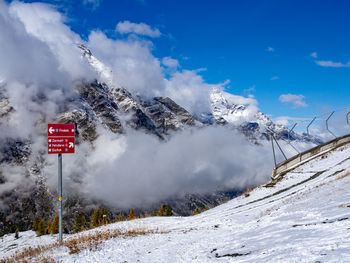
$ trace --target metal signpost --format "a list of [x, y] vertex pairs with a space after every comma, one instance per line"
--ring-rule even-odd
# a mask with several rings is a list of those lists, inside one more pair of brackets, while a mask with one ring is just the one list
[[59, 218], [59, 240], [61, 243], [63, 239], [62, 236], [62, 154], [69, 153], [75, 153], [75, 124], [48, 124], [48, 154], [58, 154], [58, 197], [59, 204], [58, 202]]

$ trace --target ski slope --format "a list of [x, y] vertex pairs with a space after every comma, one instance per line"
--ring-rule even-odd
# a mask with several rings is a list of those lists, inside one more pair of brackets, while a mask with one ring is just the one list
[[[350, 262], [350, 144], [324, 154], [294, 169], [278, 181], [257, 187], [247, 195], [243, 195], [217, 207], [195, 216], [187, 217], [153, 217], [116, 223], [79, 234], [86, 235], [94, 231], [103, 231], [109, 229], [146, 229], [160, 231], [164, 233], [142, 235], [134, 237], [121, 237], [108, 240], [95, 249], [82, 251], [77, 254], [69, 255], [67, 248], [59, 248], [45, 253], [60, 262], [223, 262]], [[32, 231], [20, 233], [21, 238], [15, 241], [13, 234], [0, 238], [0, 257], [8, 256], [18, 249], [22, 249], [30, 244], [55, 242], [56, 236], [36, 237]], [[66, 239], [76, 235], [65, 235]]]

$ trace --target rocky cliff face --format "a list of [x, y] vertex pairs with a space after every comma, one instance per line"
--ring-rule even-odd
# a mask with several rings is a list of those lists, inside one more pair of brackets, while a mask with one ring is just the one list
[[[113, 83], [111, 69], [106, 66], [92, 55], [91, 51], [83, 45], [78, 46], [82, 51], [83, 55], [89, 63], [96, 71], [100, 77], [103, 83], [96, 82], [91, 84], [87, 84], [79, 86], [79, 92], [84, 102], [98, 115], [103, 119], [102, 122], [113, 132], [121, 133], [123, 130], [123, 126], [129, 127], [135, 129], [141, 129], [147, 132], [155, 135], [162, 139], [172, 131], [176, 131], [187, 126], [200, 126], [203, 124], [199, 121], [186, 110], [169, 98], [158, 97], [151, 99], [144, 99], [137, 96], [134, 96], [123, 87], [116, 87]], [[118, 115], [125, 119], [125, 123], [121, 124]], [[112, 128], [110, 123], [115, 123], [116, 127]]]

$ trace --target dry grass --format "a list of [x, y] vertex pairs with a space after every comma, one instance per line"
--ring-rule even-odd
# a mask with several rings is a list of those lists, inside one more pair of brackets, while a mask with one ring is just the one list
[[350, 175], [350, 172], [348, 172], [344, 174], [337, 177], [336, 180], [340, 180]]
[[[41, 245], [34, 247], [28, 247], [24, 249], [19, 252], [17, 252], [13, 255], [9, 257], [5, 258], [0, 261], [0, 263], [15, 263], [20, 262], [24, 263], [31, 262], [35, 262], [31, 259], [45, 252], [55, 248], [59, 247], [59, 243], [53, 243], [55, 244], [45, 245]], [[37, 262], [46, 262], [44, 261], [34, 260]], [[45, 259], [42, 256], [41, 259]], [[46, 261], [49, 262], [51, 261]]]
[[89, 235], [81, 235], [76, 238], [72, 239], [66, 240], [63, 245], [69, 249], [69, 254], [74, 254], [78, 253], [82, 250], [88, 249], [91, 250], [95, 250], [100, 244], [109, 239], [120, 237], [128, 237], [133, 236], [144, 235], [154, 233], [160, 233], [162, 232], [144, 229], [140, 228], [140, 229], [129, 230], [124, 232], [118, 229], [114, 230], [102, 231], [97, 231]]
[[256, 187], [251, 187], [247, 189], [243, 194], [245, 197], [249, 197], [250, 196], [250, 192], [254, 190], [255, 188]]
[[41, 256], [35, 260], [36, 262], [41, 263], [53, 263], [57, 262], [51, 257], [47, 256]]
[[52, 258], [47, 256], [43, 256], [42, 254], [61, 247], [67, 247], [69, 250], [69, 254], [76, 254], [83, 250], [96, 250], [100, 244], [109, 239], [120, 237], [126, 237], [151, 234], [154, 233], [166, 233], [156, 230], [151, 230], [140, 228], [136, 229], [124, 231], [117, 229], [111, 230], [97, 231], [86, 235], [82, 234], [65, 240], [61, 244], [57, 242], [52, 244], [44, 245], [33, 247], [29, 247], [22, 250], [7, 258], [0, 260], [0, 263], [15, 263], [20, 262], [25, 263], [30, 262], [51, 263], [56, 261]]

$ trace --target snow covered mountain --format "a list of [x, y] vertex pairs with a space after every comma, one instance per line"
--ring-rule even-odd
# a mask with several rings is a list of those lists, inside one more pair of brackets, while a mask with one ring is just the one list
[[[77, 234], [63, 236], [66, 241], [62, 246], [56, 245], [57, 235], [36, 237], [33, 231], [19, 233], [20, 239], [15, 239], [13, 234], [2, 237], [0, 244], [0, 261], [31, 246], [34, 253], [31, 258], [33, 262], [41, 258], [63, 262], [168, 262], [170, 258], [172, 262], [350, 262], [349, 206], [350, 190], [350, 145], [348, 144], [334, 150], [322, 152], [315, 158], [293, 169], [278, 180], [260, 186], [224, 204], [195, 216], [187, 217], [153, 217], [115, 223]], [[118, 233], [106, 240], [101, 237]], [[41, 248], [36, 251], [35, 247], [40, 244]], [[95, 238], [101, 242], [92, 242]]]
[[[112, 70], [97, 59], [87, 47], [83, 45], [77, 45], [82, 51], [84, 56], [100, 77], [100, 81], [107, 83], [103, 85], [106, 92], [110, 92], [112, 98], [117, 98], [113, 101], [125, 112], [139, 110], [152, 120], [155, 128], [165, 124], [157, 134], [160, 136], [168, 130], [176, 130], [184, 128], [183, 124], [188, 125], [194, 125], [200, 127], [204, 125], [211, 125], [215, 124], [224, 125], [228, 124], [238, 129], [250, 139], [256, 142], [266, 139], [270, 139], [268, 134], [272, 131], [277, 139], [287, 139], [313, 143], [318, 144], [323, 142], [319, 139], [305, 134], [301, 135], [292, 131], [289, 135], [289, 130], [285, 126], [276, 124], [264, 114], [257, 109], [254, 99], [237, 96], [218, 89], [214, 88], [210, 94], [211, 112], [196, 115], [192, 115], [169, 98], [156, 98], [150, 101], [144, 101], [139, 98], [135, 98], [124, 88], [115, 86], [118, 80], [113, 79]], [[165, 121], [163, 116], [166, 116]], [[149, 129], [154, 130], [153, 127]]]
[[322, 140], [316, 137], [305, 134], [300, 134], [293, 131], [291, 132], [283, 125], [276, 124], [262, 112], [258, 111], [255, 100], [251, 98], [243, 98], [214, 88], [210, 96], [212, 113], [217, 123], [228, 124], [238, 128], [245, 135], [254, 142], [258, 142], [265, 139], [269, 140], [271, 132], [273, 133], [276, 139], [289, 140], [293, 141], [314, 143], [315, 145], [322, 143]]
[[[93, 83], [86, 83], [77, 87], [84, 104], [96, 114], [100, 116], [101, 122], [113, 132], [121, 133], [125, 128], [130, 127], [136, 129], [142, 129], [149, 133], [154, 134], [163, 139], [170, 131], [182, 130], [187, 126], [201, 126], [202, 124], [186, 110], [167, 97], [156, 97], [152, 99], [146, 99], [133, 95], [123, 87], [117, 86], [113, 80], [112, 70], [92, 55], [91, 51], [83, 45], [77, 45], [81, 49], [83, 55], [98, 74], [100, 76], [100, 80]], [[66, 116], [65, 121], [74, 121], [73, 117]]]

